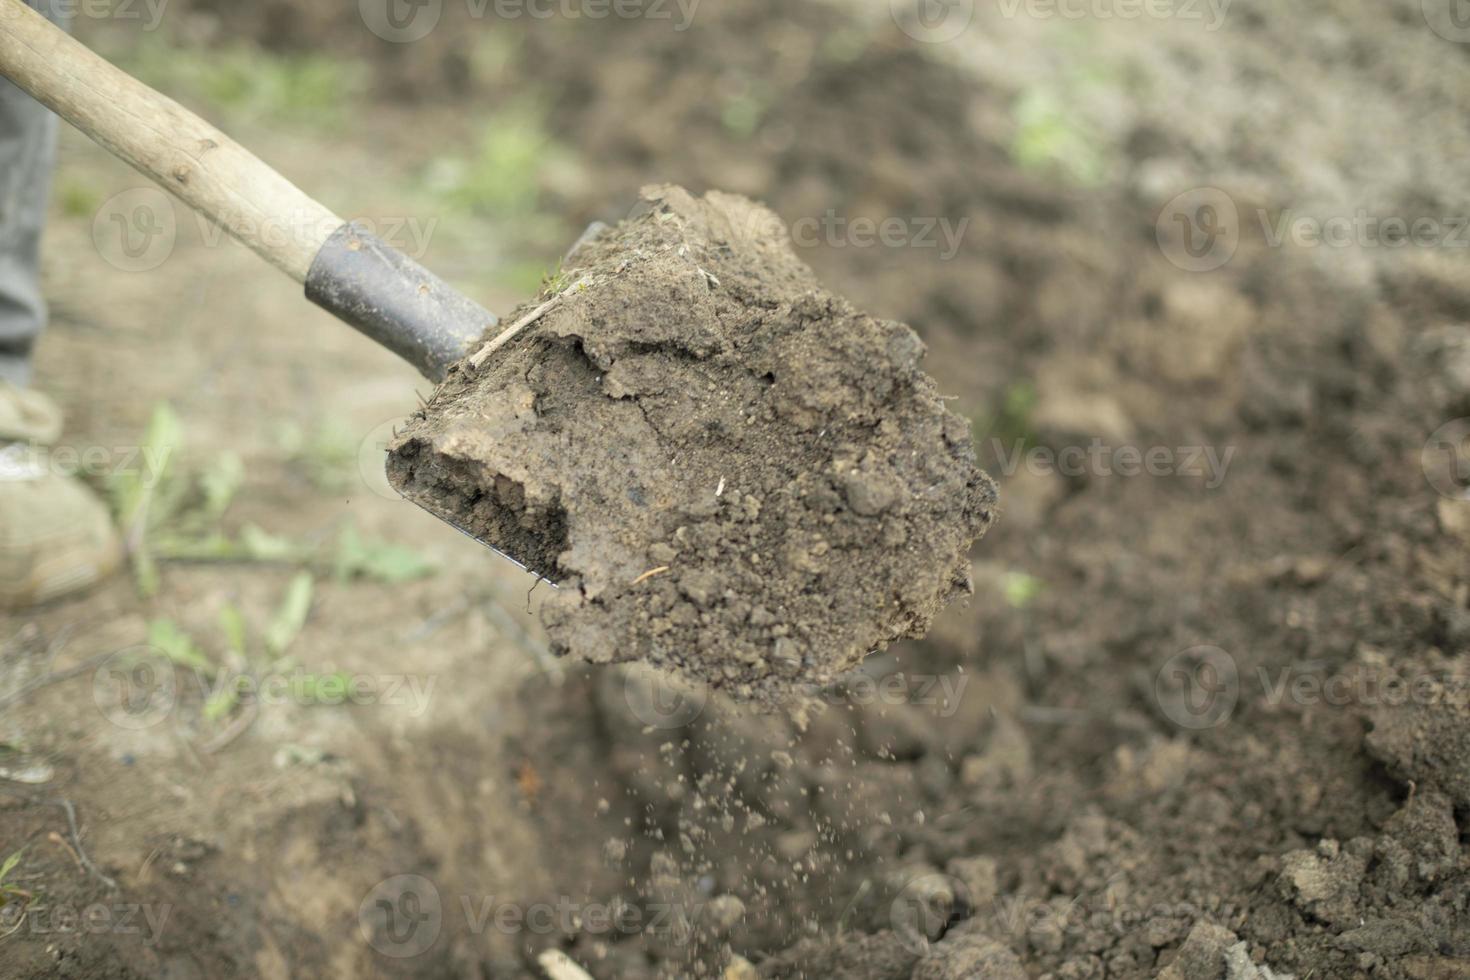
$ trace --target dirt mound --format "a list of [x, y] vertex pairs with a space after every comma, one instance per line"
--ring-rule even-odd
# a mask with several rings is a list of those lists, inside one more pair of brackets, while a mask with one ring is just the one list
[[389, 477], [404, 495], [562, 586], [543, 615], [556, 648], [597, 664], [638, 659], [692, 676], [742, 699], [776, 697], [798, 682], [824, 685], [878, 647], [925, 632], [937, 611], [969, 589], [968, 547], [992, 522], [996, 487], [975, 464], [968, 422], [947, 411], [932, 380], [918, 367], [925, 346], [907, 326], [867, 316], [821, 288], [793, 251], [777, 216], [740, 197], [713, 192], [699, 200], [677, 187], [648, 189], [649, 211], [578, 250], [559, 275], [555, 305], [526, 333], [476, 368], [468, 361], [455, 370], [390, 449]]

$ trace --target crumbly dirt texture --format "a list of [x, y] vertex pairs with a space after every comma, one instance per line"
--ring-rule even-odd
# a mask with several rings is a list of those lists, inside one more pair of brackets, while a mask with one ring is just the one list
[[[247, 249], [221, 248], [183, 217], [169, 262], [144, 276], [104, 262], [74, 189], [121, 190], [122, 166], [65, 126], [47, 250], [53, 321], [38, 348], [38, 383], [68, 408], [68, 446], [135, 447], [156, 400], [172, 400], [205, 462], [226, 446], [246, 461], [246, 482], [222, 524], [310, 542], [351, 518], [366, 534], [431, 556], [440, 574], [394, 583], [319, 578], [307, 623], [287, 655], [312, 675], [376, 678], [374, 704], [266, 704], [207, 715], [211, 684], [180, 668], [169, 713], [148, 729], [108, 720], [149, 693], [88, 662], [145, 641], [152, 619], [171, 618], [218, 664], [230, 663], [221, 610], [241, 610], [256, 649], [297, 569], [272, 563], [161, 561], [158, 595], [142, 600], [129, 580], [0, 623], [0, 858], [23, 852], [7, 880], [35, 898], [0, 910], [4, 980], [257, 978], [550, 980], [538, 957], [560, 949], [596, 980], [1159, 980], [1467, 980], [1470, 951], [1470, 500], [1443, 483], [1430, 435], [1470, 413], [1470, 281], [1463, 247], [1315, 247], [1292, 241], [1296, 218], [1435, 218], [1448, 235], [1470, 208], [1470, 57], [1425, 21], [1449, 8], [1410, 0], [1249, 0], [1171, 5], [1176, 17], [1045, 17], [978, 2], [968, 30], [945, 44], [909, 37], [885, 0], [703, 2], [686, 31], [663, 18], [505, 18], [445, 2], [440, 24], [417, 43], [388, 44], [365, 28], [357, 4], [175, 0], [154, 35], [124, 17], [74, 19], [84, 41], [113, 30], [183, 62], [206, 38], [371, 59], [373, 93], [344, 102], [353, 132], [263, 115], [240, 135], [305, 188], [325, 188], [348, 214], [446, 216], [424, 263], [506, 310], [540, 280], [496, 280], [519, 256], [543, 271], [592, 219], [621, 220], [650, 179], [758, 197], [798, 230], [798, 256], [857, 307], [914, 325], [949, 409], [973, 420], [978, 463], [999, 481], [1002, 516], [972, 553], [975, 599], [950, 605], [923, 640], [896, 643], [797, 712], [743, 709], [716, 695], [696, 713], [634, 665], [597, 666], [546, 656], [536, 608], [556, 595], [504, 561], [356, 473], [350, 447], [402, 425], [413, 369], [315, 310]], [[494, 118], [540, 91], [551, 146], [534, 158], [545, 242], [521, 248], [525, 211], [455, 234], [449, 208], [419, 212], [427, 152], [469, 158]], [[1208, 273], [1179, 267], [1159, 245], [1174, 196], [1202, 186], [1228, 191], [1240, 212], [1236, 254]], [[318, 418], [348, 426], [348, 480], [322, 486], [315, 456], [286, 455], [280, 428]], [[1175, 464], [1161, 475], [1088, 465], [1067, 474], [1027, 454], [1092, 444], [1169, 451]], [[830, 208], [838, 219], [912, 219], [914, 245], [867, 244], [821, 222]], [[1034, 158], [1058, 134], [1064, 163], [1090, 149], [1110, 164], [1079, 182]], [[118, 890], [79, 866], [63, 799], [74, 805], [81, 848]], [[536, 929], [498, 926], [505, 910], [552, 909]], [[203, 104], [207, 117], [232, 120], [241, 106]], [[94, 902], [120, 927], [86, 927]]]
[[[711, 192], [700, 199], [675, 186], [645, 188], [647, 210], [579, 248], [556, 278], [553, 308], [478, 368], [462, 361], [390, 448], [389, 479], [406, 497], [509, 555], [561, 587], [542, 615], [556, 650], [599, 664], [639, 660], [703, 681], [740, 699], [771, 699], [799, 684], [825, 684], [892, 640], [923, 635], [940, 608], [970, 591], [968, 549], [993, 521], [996, 486], [976, 465], [968, 422], [946, 409], [934, 382], [919, 366], [926, 348], [909, 326], [868, 316], [824, 289], [791, 249], [789, 233], [774, 213], [740, 196]], [[514, 322], [548, 299], [545, 295], [506, 319]]]

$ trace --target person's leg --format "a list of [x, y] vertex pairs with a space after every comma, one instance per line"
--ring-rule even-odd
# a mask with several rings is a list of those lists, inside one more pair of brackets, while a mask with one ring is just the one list
[[[108, 576], [121, 562], [122, 549], [104, 504], [76, 476], [53, 465], [56, 457], [47, 450], [61, 436], [61, 411], [40, 392], [23, 387], [30, 381], [32, 348], [46, 322], [46, 307], [40, 287], [39, 251], [55, 154], [56, 119], [49, 111], [4, 79], [0, 79], [0, 610], [18, 610], [74, 593]], [[61, 0], [29, 0], [31, 5], [65, 27]]]
[[[46, 306], [40, 288], [39, 251], [55, 154], [56, 116], [5, 79], [0, 79], [0, 379], [23, 385], [30, 381], [30, 352], [46, 321]], [[56, 0], [30, 0], [31, 5], [65, 27]]]

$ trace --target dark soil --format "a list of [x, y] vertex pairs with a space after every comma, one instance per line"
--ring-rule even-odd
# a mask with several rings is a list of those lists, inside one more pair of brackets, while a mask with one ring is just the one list
[[[815, 244], [800, 257], [857, 306], [913, 325], [931, 352], [924, 366], [977, 424], [979, 462], [998, 479], [1006, 511], [972, 558], [976, 599], [937, 618], [927, 638], [875, 654], [804, 708], [756, 714], [716, 695], [675, 713], [648, 707], [668, 690], [638, 667], [570, 666], [564, 679], [514, 673], [488, 625], [445, 627], [412, 646], [394, 639], [404, 616], [438, 617], [450, 597], [385, 588], [369, 601], [344, 593], [305, 643], [445, 672], [454, 690], [421, 726], [400, 728], [364, 712], [334, 741], [335, 763], [276, 772], [269, 755], [323, 716], [290, 716], [202, 767], [181, 754], [126, 769], [135, 744], [97, 721], [86, 694], [58, 684], [24, 714], [37, 742], [71, 766], [52, 791], [76, 800], [91, 853], [124, 891], [192, 910], [166, 941], [170, 975], [538, 977], [538, 952], [560, 948], [599, 980], [697, 977], [918, 980], [949, 976], [1044, 980], [1461, 980], [1470, 975], [1470, 503], [1420, 462], [1431, 434], [1470, 412], [1470, 292], [1462, 250], [1275, 248], [1261, 239], [1253, 208], [1275, 215], [1313, 202], [1448, 219], [1470, 207], [1448, 147], [1470, 107], [1470, 58], [1426, 27], [1420, 3], [1236, 1], [1217, 34], [1141, 21], [1081, 25], [1081, 45], [1038, 33], [1004, 45], [1008, 25], [979, 12], [967, 41], [935, 49], [848, 5], [749, 0], [705, 4], [687, 33], [656, 22], [476, 22], [459, 3], [421, 44], [373, 46], [354, 9], [290, 0], [248, 5], [208, 2], [230, 29], [297, 47], [375, 50], [391, 91], [447, 100], [451, 75], [475, 110], [538, 78], [550, 97], [549, 129], [588, 163], [580, 181], [547, 180], [548, 205], [580, 222], [624, 216], [641, 183], [655, 179], [757, 195], [789, 224], [822, 215], [970, 219], [958, 251]], [[652, 910], [644, 928], [613, 934], [582, 925], [508, 936], [448, 913], [438, 944], [417, 958], [394, 959], [360, 935], [358, 909], [378, 881], [410, 873], [433, 879], [452, 913], [461, 897], [525, 904], [562, 898]], [[1087, 188], [1014, 160], [1021, 70], [1051, 82], [1043, 55], [1076, 63], [1105, 98], [1117, 173]], [[1228, 189], [1242, 211], [1235, 256], [1210, 273], [1179, 269], [1160, 248], [1160, 212], [1174, 195], [1204, 184]], [[1181, 465], [1164, 476], [1049, 472], [1004, 462], [1013, 450], [1087, 448], [1095, 438], [1115, 447], [1213, 450], [1230, 467], [1214, 476]], [[0, 951], [19, 976], [51, 976], [64, 955], [82, 978], [124, 975], [105, 955], [157, 976], [159, 964], [130, 936], [97, 942], [17, 934]], [[609, 369], [548, 320], [518, 346], [630, 419], [634, 400], [601, 393], [626, 357], [626, 335], [610, 335]], [[7, 839], [36, 842], [27, 889], [82, 876], [63, 846], [42, 847], [59, 811], [12, 802], [0, 811]], [[110, 411], [131, 403], [157, 352], [121, 373], [94, 331], [68, 349], [93, 369]], [[639, 586], [675, 600], [677, 562], [627, 548], [619, 576], [669, 567]], [[495, 84], [477, 82], [475, 44], [493, 31], [511, 51]], [[207, 858], [146, 862], [172, 840], [157, 828], [212, 840]], [[515, 549], [550, 574], [563, 553], [543, 532]], [[533, 422], [538, 379], [508, 378], [533, 400], [500, 408]], [[676, 282], [709, 304], [722, 294], [695, 271]], [[183, 612], [206, 603], [176, 575], [169, 595]], [[265, 317], [261, 330], [289, 352], [312, 350]], [[260, 343], [215, 351], [222, 366]]]
[[596, 664], [641, 660], [743, 699], [772, 700], [800, 685], [819, 689], [896, 639], [921, 636], [948, 601], [970, 592], [968, 549], [993, 521], [996, 487], [975, 465], [969, 422], [949, 412], [919, 364], [925, 346], [907, 326], [867, 316], [823, 289], [793, 253], [789, 233], [774, 214], [740, 197], [713, 192], [698, 200], [676, 186], [647, 190], [648, 211], [578, 249], [560, 274], [555, 306], [480, 369], [464, 360], [390, 447], [389, 477], [403, 495], [556, 582], [561, 590], [546, 604], [544, 618], [555, 648]]

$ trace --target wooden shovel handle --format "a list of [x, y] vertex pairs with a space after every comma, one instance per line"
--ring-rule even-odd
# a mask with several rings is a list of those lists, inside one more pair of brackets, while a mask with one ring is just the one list
[[344, 222], [215, 127], [102, 59], [20, 0], [0, 0], [0, 73], [98, 143], [167, 189], [298, 282], [303, 282], [321, 246]]

